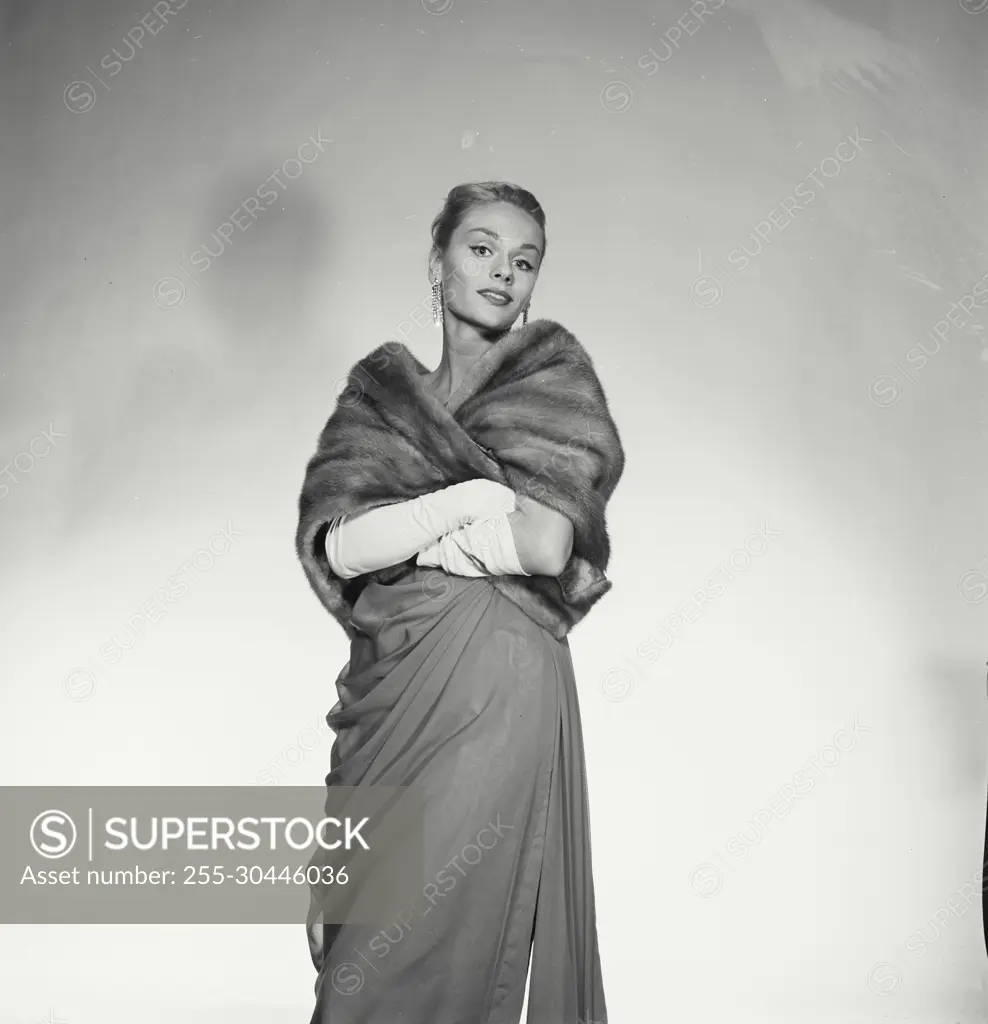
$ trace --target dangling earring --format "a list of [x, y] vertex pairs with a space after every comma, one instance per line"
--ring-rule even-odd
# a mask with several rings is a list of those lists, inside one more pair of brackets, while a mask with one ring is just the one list
[[442, 326], [444, 316], [441, 283], [437, 280], [432, 281], [432, 312], [434, 324]]
[[529, 308], [530, 307], [526, 306], [523, 311], [522, 324], [527, 326]]

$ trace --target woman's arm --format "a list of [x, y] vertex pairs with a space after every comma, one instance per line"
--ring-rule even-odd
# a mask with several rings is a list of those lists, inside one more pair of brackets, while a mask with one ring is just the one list
[[573, 539], [573, 525], [567, 517], [520, 493], [517, 497], [517, 508], [507, 516], [511, 528], [519, 561], [527, 575], [557, 576], [562, 573], [572, 553]]
[[341, 517], [332, 523], [325, 539], [325, 550], [330, 567], [337, 576], [346, 579], [405, 561], [447, 534], [469, 523], [493, 514], [509, 500], [514, 508], [514, 492], [504, 485], [485, 479], [475, 479], [450, 486], [416, 498]]
[[573, 535], [572, 523], [563, 515], [496, 482], [479, 479], [455, 485], [408, 501], [383, 506], [334, 521], [326, 535], [325, 548], [331, 569], [344, 580], [403, 562], [419, 553], [417, 564], [441, 567], [454, 575], [560, 575], [571, 554]]

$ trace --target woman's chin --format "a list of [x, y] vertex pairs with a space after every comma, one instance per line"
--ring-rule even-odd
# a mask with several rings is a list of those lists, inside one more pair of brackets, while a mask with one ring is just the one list
[[484, 307], [480, 310], [486, 317], [487, 322], [498, 325], [509, 323], [515, 318], [514, 305], [510, 304], [506, 306], [496, 306], [483, 300], [480, 301], [484, 301]]
[[464, 318], [473, 323], [478, 327], [493, 331], [504, 331], [510, 329], [514, 322], [521, 316], [512, 306], [506, 307], [496, 307], [482, 299], [485, 305], [472, 307]]

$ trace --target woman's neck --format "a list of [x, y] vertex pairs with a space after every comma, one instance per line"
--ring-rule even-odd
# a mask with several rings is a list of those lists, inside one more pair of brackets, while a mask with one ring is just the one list
[[448, 316], [444, 327], [443, 350], [439, 366], [426, 375], [427, 382], [434, 389], [441, 400], [445, 401], [458, 389], [470, 368], [491, 346], [504, 332], [496, 337], [484, 336], [473, 326], [462, 321], [449, 322], [453, 319]]

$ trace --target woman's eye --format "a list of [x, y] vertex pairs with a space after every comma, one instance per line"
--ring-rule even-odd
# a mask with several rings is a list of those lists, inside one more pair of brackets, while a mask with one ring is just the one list
[[525, 260], [518, 260], [517, 263], [522, 266], [523, 269], [531, 271], [533, 268], [529, 262]]
[[478, 251], [482, 249], [490, 252], [489, 248], [483, 244], [478, 244], [470, 247], [472, 251], [478, 253], [478, 256], [482, 254]]

